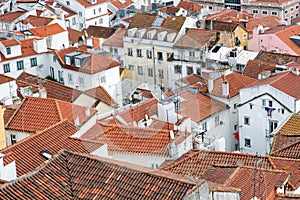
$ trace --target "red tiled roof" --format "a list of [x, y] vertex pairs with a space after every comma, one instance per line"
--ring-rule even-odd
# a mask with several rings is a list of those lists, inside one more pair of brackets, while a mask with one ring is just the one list
[[3, 23], [10, 23], [12, 22], [23, 15], [24, 14], [26, 13], [23, 11], [17, 11], [15, 12], [8, 12], [0, 15], [0, 21]]
[[[135, 154], [144, 154], [160, 156], [168, 156], [168, 150], [170, 141], [171, 143], [170, 134], [168, 130], [161, 130], [149, 128], [143, 128], [127, 126], [120, 125], [106, 124], [100, 122], [95, 125], [80, 138], [83, 138], [107, 144], [109, 152], [123, 152]], [[99, 132], [101, 128], [106, 126], [105, 131]], [[184, 133], [179, 133], [174, 137], [178, 137]], [[190, 135], [190, 133], [186, 133], [186, 137]]]
[[157, 103], [158, 101], [154, 98], [152, 98], [136, 105], [133, 107], [120, 113], [118, 113], [119, 116], [128, 123], [137, 122], [144, 118], [146, 114], [150, 117], [153, 115], [157, 114]]
[[237, 26], [238, 26], [242, 27], [237, 23], [229, 22], [217, 21], [213, 21], [212, 24], [212, 30], [218, 30], [223, 31], [234, 32], [234, 30], [235, 30]]
[[178, 12], [180, 8], [176, 7], [175, 7], [172, 5], [168, 6], [166, 6], [158, 8], [159, 11], [165, 13], [170, 14], [174, 14]]
[[90, 7], [103, 3], [107, 2], [104, 0], [96, 0], [96, 3], [94, 4], [90, 3], [86, 0], [78, 0], [76, 1], [85, 7]]
[[14, 81], [15, 79], [5, 75], [1, 74], [0, 75], [0, 84], [2, 84]]
[[3, 115], [4, 120], [4, 124], [6, 124], [9, 120], [16, 110], [16, 108], [9, 107], [5, 107], [4, 116]]
[[130, 24], [128, 28], [128, 29], [135, 28], [144, 28], [151, 27], [156, 17], [156, 15], [148, 14], [136, 13], [134, 16], [129, 19], [128, 19]]
[[181, 47], [197, 49], [203, 49], [207, 46], [211, 46], [211, 43], [215, 41], [217, 33], [217, 31], [211, 30], [194, 29], [190, 29], [185, 35], [174, 44], [174, 47]]
[[270, 63], [274, 64], [283, 65], [285, 64], [293, 61], [300, 64], [300, 56], [298, 56], [287, 54], [276, 53], [272, 52], [260, 51], [258, 55], [256, 56], [255, 60], [259, 60]]
[[71, 28], [67, 28], [69, 39], [70, 42], [73, 43], [77, 43], [79, 42], [79, 38], [85, 35], [84, 34], [82, 31], [79, 31]]
[[227, 22], [233, 21], [238, 22], [243, 21], [247, 21], [253, 18], [253, 14], [249, 14], [247, 11], [241, 10], [243, 11], [238, 11], [231, 9], [223, 9], [223, 10], [218, 12], [214, 14], [208, 14], [205, 18], [205, 20], [213, 20]]
[[266, 71], [270, 71], [271, 73], [275, 72], [276, 66], [277, 65], [265, 62], [258, 60], [249, 60], [246, 66], [245, 67], [243, 74], [249, 77], [256, 79], [258, 79], [258, 76], [261, 72]]
[[[34, 88], [38, 88], [39, 87], [39, 83], [41, 82], [43, 87], [46, 89], [47, 95], [48, 98], [52, 98], [64, 101], [71, 103], [75, 101], [77, 98], [82, 92], [78, 90], [68, 87], [53, 81], [40, 78], [36, 76], [23, 72], [17, 79], [17, 80], [22, 81], [30, 85]], [[19, 86], [19, 81], [18, 84]]]
[[32, 171], [44, 162], [46, 160], [39, 153], [43, 150], [47, 151], [52, 155], [63, 149], [83, 153], [90, 153], [101, 147], [103, 144], [97, 142], [77, 139], [78, 138], [69, 138], [79, 130], [72, 124], [68, 121], [62, 121], [42, 132], [38, 133], [8, 147], [0, 151], [5, 154], [4, 159], [4, 164], [6, 165], [13, 161], [17, 162], [16, 163], [17, 171], [17, 175], [21, 176], [28, 173]]
[[300, 54], [300, 47], [289, 38], [292, 36], [298, 36], [300, 28], [300, 25], [294, 25], [296, 26], [285, 27], [279, 31], [275, 33], [279, 39], [291, 49], [299, 56]]
[[255, 82], [256, 80], [247, 76], [241, 74], [236, 72], [233, 72], [223, 77], [217, 78], [219, 79], [214, 80], [213, 86], [214, 86], [212, 91], [211, 94], [212, 95], [221, 97], [225, 97], [222, 94], [222, 85], [225, 80], [229, 85], [229, 95], [226, 97], [229, 98], [233, 97], [239, 94], [239, 90], [243, 88], [244, 88], [250, 84]]
[[270, 77], [266, 79], [258, 80], [255, 82], [247, 86], [248, 87], [254, 87], [262, 85], [268, 85], [281, 91], [292, 97], [296, 98], [297, 100], [300, 99], [300, 90], [299, 92], [300, 84], [300, 77], [292, 73], [294, 72], [284, 72], [282, 73], [278, 73], [277, 75]]
[[24, 24], [28, 24], [28, 23], [35, 27], [43, 26], [47, 25], [52, 21], [54, 20], [51, 18], [42, 17], [30, 15], [28, 17], [23, 20], [19, 21]]
[[8, 40], [3, 40], [0, 42], [4, 45], [3, 46], [7, 47], [12, 46], [20, 45], [20, 42], [18, 40], [14, 39], [10, 39]]
[[264, 28], [268, 28], [270, 29], [277, 26], [281, 24], [281, 23], [278, 17], [276, 16], [265, 16], [263, 17], [257, 18], [253, 18], [249, 19], [249, 20], [246, 24], [246, 29], [248, 32], [252, 32], [254, 28], [258, 26], [259, 25], [263, 26]]
[[193, 74], [191, 75], [190, 75], [184, 78], [180, 79], [180, 82], [184, 83], [188, 85], [192, 85], [198, 83], [199, 83], [203, 85], [207, 84], [207, 82], [204, 78], [194, 74]]
[[126, 29], [125, 29], [121, 28], [123, 29], [118, 29], [116, 32], [103, 42], [102, 46], [117, 47], [123, 47], [123, 36], [125, 35], [126, 31]]
[[167, 200], [172, 199], [185, 199], [187, 194], [190, 194], [204, 182], [194, 181], [186, 177], [182, 177], [161, 171], [155, 170], [137, 166], [127, 163], [115, 161], [110, 159], [69, 152], [64, 150], [41, 166], [33, 173], [16, 180], [3, 186], [0, 190], [0, 194], [3, 200], [20, 198], [20, 195], [25, 196], [29, 199], [122, 199], [131, 199], [135, 200], [142, 199], [163, 199]]
[[167, 30], [170, 30], [179, 32], [181, 29], [186, 19], [185, 17], [181, 16], [172, 16], [174, 17], [165, 18], [161, 26], [162, 27]]
[[108, 105], [112, 106], [116, 106], [117, 104], [107, 91], [101, 86], [98, 86], [98, 87], [90, 89], [84, 92], [87, 94], [97, 99], [98, 99]]
[[193, 121], [198, 122], [199, 122], [207, 118], [213, 114], [218, 112], [224, 109], [226, 109], [226, 105], [211, 98], [202, 94], [194, 94], [188, 91], [178, 95], [186, 101], [182, 103], [180, 103], [180, 109], [178, 113], [183, 116], [186, 117], [190, 117]]
[[90, 25], [87, 29], [84, 29], [87, 31], [88, 37], [93, 37], [104, 38], [106, 39], [110, 37], [115, 31], [115, 29], [111, 27], [107, 27], [99, 26]]
[[[46, 98], [26, 97], [22, 102], [19, 107], [11, 118], [6, 125], [6, 129], [21, 131], [32, 132], [42, 131], [51, 126], [63, 120], [67, 119], [73, 122], [76, 117], [79, 117], [80, 123], [81, 124], [85, 123], [90, 117], [85, 115], [86, 108], [77, 105], [62, 101], [54, 99]], [[96, 111], [93, 109], [90, 110], [91, 115], [95, 114]]]
[[38, 37], [46, 37], [57, 34], [67, 31], [63, 29], [59, 24], [55, 23], [56, 24], [45, 25], [47, 26], [42, 26], [35, 28], [30, 29], [30, 32], [34, 33], [32, 34]]
[[289, 0], [257, 0], [257, 2], [270, 3], [274, 3], [281, 4], [286, 2]]
[[134, 3], [132, 0], [127, 0], [120, 2], [122, 1], [116, 0], [111, 1], [109, 2], [116, 7], [116, 8], [121, 9], [127, 8]]
[[204, 7], [198, 4], [198, 3], [186, 1], [180, 1], [178, 5], [177, 4], [177, 8], [182, 8], [188, 11], [189, 12], [195, 12], [199, 11]]

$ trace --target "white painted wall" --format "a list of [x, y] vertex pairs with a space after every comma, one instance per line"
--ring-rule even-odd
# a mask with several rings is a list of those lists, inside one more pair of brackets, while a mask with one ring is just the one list
[[11, 144], [11, 136], [12, 134], [16, 135], [17, 142], [18, 142], [30, 136], [31, 134], [32, 136], [32, 133], [19, 131], [16, 131], [5, 129], [6, 140], [7, 146], [10, 146]]
[[2, 103], [3, 101], [5, 105], [8, 105], [13, 104], [12, 97], [16, 97], [17, 95], [17, 87], [15, 79], [14, 81], [9, 82], [1, 84], [0, 85], [0, 100]]

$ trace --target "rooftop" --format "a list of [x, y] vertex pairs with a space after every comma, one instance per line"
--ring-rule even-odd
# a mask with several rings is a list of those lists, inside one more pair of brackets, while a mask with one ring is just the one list
[[117, 47], [123, 47], [123, 36], [125, 35], [126, 31], [126, 29], [118, 29], [118, 30], [103, 42], [102, 46]]
[[115, 29], [111, 27], [107, 27], [99, 26], [90, 25], [87, 29], [85, 29], [88, 35], [88, 37], [92, 37], [103, 38], [107, 39], [108, 38], [115, 32]]
[[187, 178], [156, 170], [150, 170], [150, 169], [108, 159], [65, 151], [61, 151], [60, 153], [41, 166], [37, 168], [35, 172], [27, 175], [3, 186], [0, 190], [0, 195], [8, 199], [15, 199], [19, 198], [21, 194], [25, 194], [29, 199], [57, 199], [61, 198], [72, 199], [80, 199], [78, 198], [92, 199], [182, 199], [193, 190], [192, 188], [197, 185], [196, 182]]
[[272, 52], [260, 51], [258, 55], [256, 56], [255, 60], [260, 60], [264, 62], [267, 62], [273, 64], [283, 65], [285, 64], [293, 61], [300, 64], [300, 57], [298, 56], [287, 54], [276, 53]]
[[15, 20], [22, 16], [22, 15], [26, 13], [23, 11], [17, 11], [15, 12], [8, 12], [0, 15], [0, 21], [3, 23], [11, 23]]
[[246, 66], [245, 67], [243, 74], [254, 79], [258, 79], [258, 75], [264, 71], [270, 71], [271, 73], [275, 72], [276, 66], [276, 64], [273, 64], [265, 62], [258, 60], [249, 60]]

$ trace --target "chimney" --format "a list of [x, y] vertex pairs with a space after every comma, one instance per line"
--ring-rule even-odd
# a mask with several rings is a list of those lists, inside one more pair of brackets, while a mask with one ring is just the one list
[[4, 112], [6, 108], [4, 108], [4, 107], [0, 105], [0, 149], [2, 149], [6, 147], [6, 139], [5, 134], [4, 119]]
[[81, 125], [80, 122], [79, 117], [77, 117], [74, 119], [74, 123], [77, 127]]
[[39, 87], [38, 91], [39, 89], [39, 97], [42, 98], [47, 98], [47, 92], [45, 88], [43, 87]]
[[0, 179], [7, 181], [9, 181], [13, 180], [17, 178], [16, 167], [15, 161], [13, 161], [4, 166], [4, 161], [3, 159], [5, 155], [1, 153], [0, 154]]
[[215, 145], [215, 150], [218, 151], [225, 151], [225, 138], [223, 136], [219, 136], [216, 140]]
[[229, 83], [225, 81], [223, 81], [222, 84], [222, 95], [224, 96], [228, 96], [229, 94]]
[[208, 80], [208, 91], [209, 93], [212, 92], [212, 91], [214, 87], [214, 79], [210, 78]]
[[37, 53], [47, 52], [47, 48], [46, 39], [44, 38], [42, 39], [34, 39], [33, 43], [34, 51]]
[[300, 75], [300, 68], [299, 70], [296, 66], [295, 69], [294, 67], [292, 71], [293, 73], [294, 74], [298, 76]]
[[90, 116], [91, 116], [90, 110], [89, 107], [86, 107], [85, 111], [85, 115], [89, 117]]

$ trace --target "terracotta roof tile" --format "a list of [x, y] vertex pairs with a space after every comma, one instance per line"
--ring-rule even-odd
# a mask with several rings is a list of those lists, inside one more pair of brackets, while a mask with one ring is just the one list
[[199, 11], [204, 7], [195, 2], [182, 1], [181, 0], [177, 6], [177, 8], [183, 8], [189, 12], [195, 12]]
[[79, 39], [80, 37], [84, 37], [84, 33], [81, 31], [76, 30], [71, 28], [67, 28], [69, 39], [70, 42], [73, 43], [79, 43]]
[[119, 116], [128, 123], [137, 122], [144, 118], [146, 114], [150, 117], [153, 115], [157, 114], [157, 102], [158, 102], [155, 98], [151, 98], [153, 99], [150, 99], [138, 104], [131, 108], [122, 112], [118, 113]]
[[243, 11], [238, 11], [231, 9], [223, 9], [223, 10], [213, 14], [208, 14], [205, 18], [205, 20], [213, 20], [226, 22], [230, 22], [234, 21], [236, 22], [247, 21], [253, 18], [253, 14], [249, 14], [247, 11], [241, 10]]
[[[87, 121], [90, 117], [85, 115], [86, 108], [69, 103], [54, 99], [46, 98], [26, 97], [22, 102], [17, 110], [11, 118], [6, 125], [6, 129], [21, 131], [32, 132], [42, 131], [51, 126], [68, 118], [72, 123], [76, 117], [79, 117], [80, 123], [82, 124]], [[95, 114], [96, 111], [93, 109], [91, 109], [91, 115]]]
[[126, 29], [122, 29], [124, 28], [120, 29], [119, 29], [107, 39], [103, 42], [102, 46], [119, 47], [123, 47], [123, 36], [125, 35], [126, 31]]
[[274, 53], [272, 52], [260, 51], [255, 60], [259, 60], [270, 63], [274, 64], [283, 65], [285, 64], [293, 61], [300, 64], [300, 57], [298, 56], [287, 54]]
[[17, 11], [15, 12], [8, 12], [0, 15], [0, 20], [3, 24], [3, 22], [6, 23], [10, 23], [12, 22], [23, 15], [24, 14], [26, 13], [23, 11]]
[[284, 72], [282, 73], [278, 73], [277, 75], [270, 77], [266, 79], [258, 80], [255, 82], [247, 86], [248, 87], [253, 87], [263, 85], [270, 85], [270, 86], [279, 90], [287, 94], [288, 95], [293, 97], [297, 99], [297, 100], [300, 99], [300, 91], [297, 89], [300, 88], [300, 77], [292, 73], [294, 72]]
[[16, 110], [16, 108], [9, 107], [5, 107], [4, 116], [3, 115], [4, 120], [4, 124], [6, 124], [9, 120]]
[[[135, 166], [127, 163], [114, 161], [110, 159], [91, 156], [65, 151], [61, 151], [60, 153], [38, 168], [35, 172], [17, 180], [10, 184], [4, 185], [0, 190], [0, 195], [5, 199], [18, 199], [20, 194], [26, 194], [26, 198], [31, 199], [59, 199], [63, 198], [68, 199], [134, 199], [185, 199], [187, 194], [189, 194], [196, 189], [197, 182], [187, 178], [156, 170], [151, 170], [147, 168]], [[204, 182], [199, 181], [199, 185]]]
[[135, 3], [131, 0], [119, 1], [121, 0], [114, 0], [109, 2], [116, 7], [116, 8], [121, 9], [127, 8], [131, 5]]
[[174, 44], [174, 47], [181, 47], [197, 49], [203, 49], [207, 46], [211, 46], [210, 42], [215, 42], [217, 31], [211, 30], [194, 29], [190, 29], [185, 35]]
[[42, 26], [30, 29], [29, 31], [33, 33], [33, 35], [37, 36], [38, 37], [46, 37], [57, 34], [67, 31], [63, 29], [59, 24], [55, 23], [56, 24], [45, 25], [47, 26]]
[[170, 30], [179, 32], [181, 29], [186, 19], [185, 17], [179, 16], [172, 16], [174, 17], [165, 18], [161, 26], [162, 27], [167, 30]]
[[1, 74], [0, 75], [0, 84], [2, 84], [14, 81], [15, 79], [5, 75]]
[[211, 93], [211, 95], [222, 97], [224, 97], [222, 94], [222, 84], [225, 80], [229, 85], [229, 95], [226, 97], [229, 98], [233, 97], [239, 94], [239, 90], [246, 87], [250, 84], [256, 82], [256, 80], [247, 76], [241, 74], [236, 72], [233, 72], [223, 77], [221, 77], [215, 80], [213, 85], [214, 87]]
[[[64, 101], [71, 103], [74, 102], [81, 93], [80, 91], [63, 85], [53, 81], [40, 78], [36, 76], [24, 72], [16, 79], [22, 81], [29, 85], [30, 85], [34, 88], [38, 88], [40, 83], [42, 83], [42, 86], [46, 89], [48, 98], [52, 98]], [[19, 86], [19, 81], [18, 84]]]
[[252, 32], [254, 28], [258, 26], [259, 25], [263, 26], [264, 28], [268, 28], [270, 29], [277, 26], [281, 24], [281, 23], [278, 17], [276, 16], [262, 16], [264, 17], [257, 18], [253, 18], [249, 19], [249, 20], [246, 24], [246, 29], [248, 32]]
[[183, 116], [186, 117], [190, 117], [193, 121], [198, 122], [199, 122], [207, 118], [213, 114], [218, 112], [224, 109], [226, 109], [226, 105], [211, 98], [205, 95], [201, 94], [194, 94], [188, 91], [178, 95], [185, 100], [183, 101], [185, 102], [180, 103], [180, 109], [178, 113]]
[[129, 25], [128, 29], [135, 28], [144, 28], [151, 27], [156, 17], [156, 15], [146, 14], [138, 13], [137, 12], [134, 16], [129, 19], [129, 21], [130, 25]]
[[181, 82], [186, 84], [187, 85], [192, 85], [198, 83], [203, 84], [203, 85], [207, 84], [207, 82], [204, 78], [194, 74], [193, 74], [191, 75], [190, 75], [186, 77], [179, 80]]
[[107, 91], [101, 86], [98, 86], [98, 87], [90, 89], [84, 92], [87, 94], [97, 99], [98, 99], [108, 105], [112, 106], [116, 106], [117, 104]]
[[90, 153], [101, 147], [103, 144], [96, 142], [71, 138], [69, 138], [79, 130], [72, 124], [68, 121], [62, 121], [42, 132], [38, 133], [19, 142], [0, 151], [5, 154], [4, 159], [4, 165], [8, 164], [13, 161], [17, 162], [16, 163], [17, 171], [17, 175], [21, 176], [28, 173], [32, 171], [44, 162], [46, 160], [39, 153], [43, 150], [47, 151], [52, 155], [63, 149], [83, 153]]
[[115, 31], [115, 29], [111, 27], [107, 27], [99, 26], [90, 25], [87, 29], [84, 29], [87, 31], [88, 37], [93, 37], [104, 38], [106, 39], [110, 37]]
[[288, 0], [257, 0], [257, 2], [270, 3], [275, 3], [280, 4], [290, 1]]
[[166, 6], [158, 8], [158, 11], [169, 14], [176, 14], [179, 10], [181, 8], [175, 7], [172, 5], [169, 6]]
[[249, 77], [256, 79], [258, 79], [258, 75], [263, 71], [271, 71], [269, 72], [274, 73], [277, 65], [269, 63], [257, 60], [249, 60], [246, 66], [245, 67], [243, 74]]
[[217, 21], [213, 21], [212, 24], [212, 30], [217, 30], [224, 31], [233, 32], [239, 24], [238, 23], [228, 22]]
[[3, 46], [7, 47], [19, 45], [21, 44], [18, 40], [14, 39], [11, 39], [7, 40], [3, 40], [0, 42], [4, 45]]
[[30, 24], [35, 27], [43, 26], [47, 25], [52, 21], [54, 20], [51, 18], [42, 17], [30, 15], [28, 17], [23, 20], [20, 21], [21, 23], [26, 24]]
[[78, 0], [76, 1], [85, 7], [90, 7], [103, 3], [107, 2], [104, 0], [96, 0], [96, 3], [94, 4], [90, 3], [86, 0]]
[[[85, 133], [81, 138], [83, 138], [107, 144], [109, 152], [124, 153], [140, 154], [144, 154], [160, 156], [168, 156], [168, 150], [170, 141], [171, 143], [170, 135], [168, 130], [161, 130], [149, 128], [143, 128], [127, 126], [120, 125], [106, 124], [100, 122]], [[108, 127], [104, 131], [100, 132], [98, 131], [104, 126]], [[176, 138], [185, 133], [178, 132], [175, 136]], [[186, 133], [185, 137], [189, 137], [190, 133]]]

